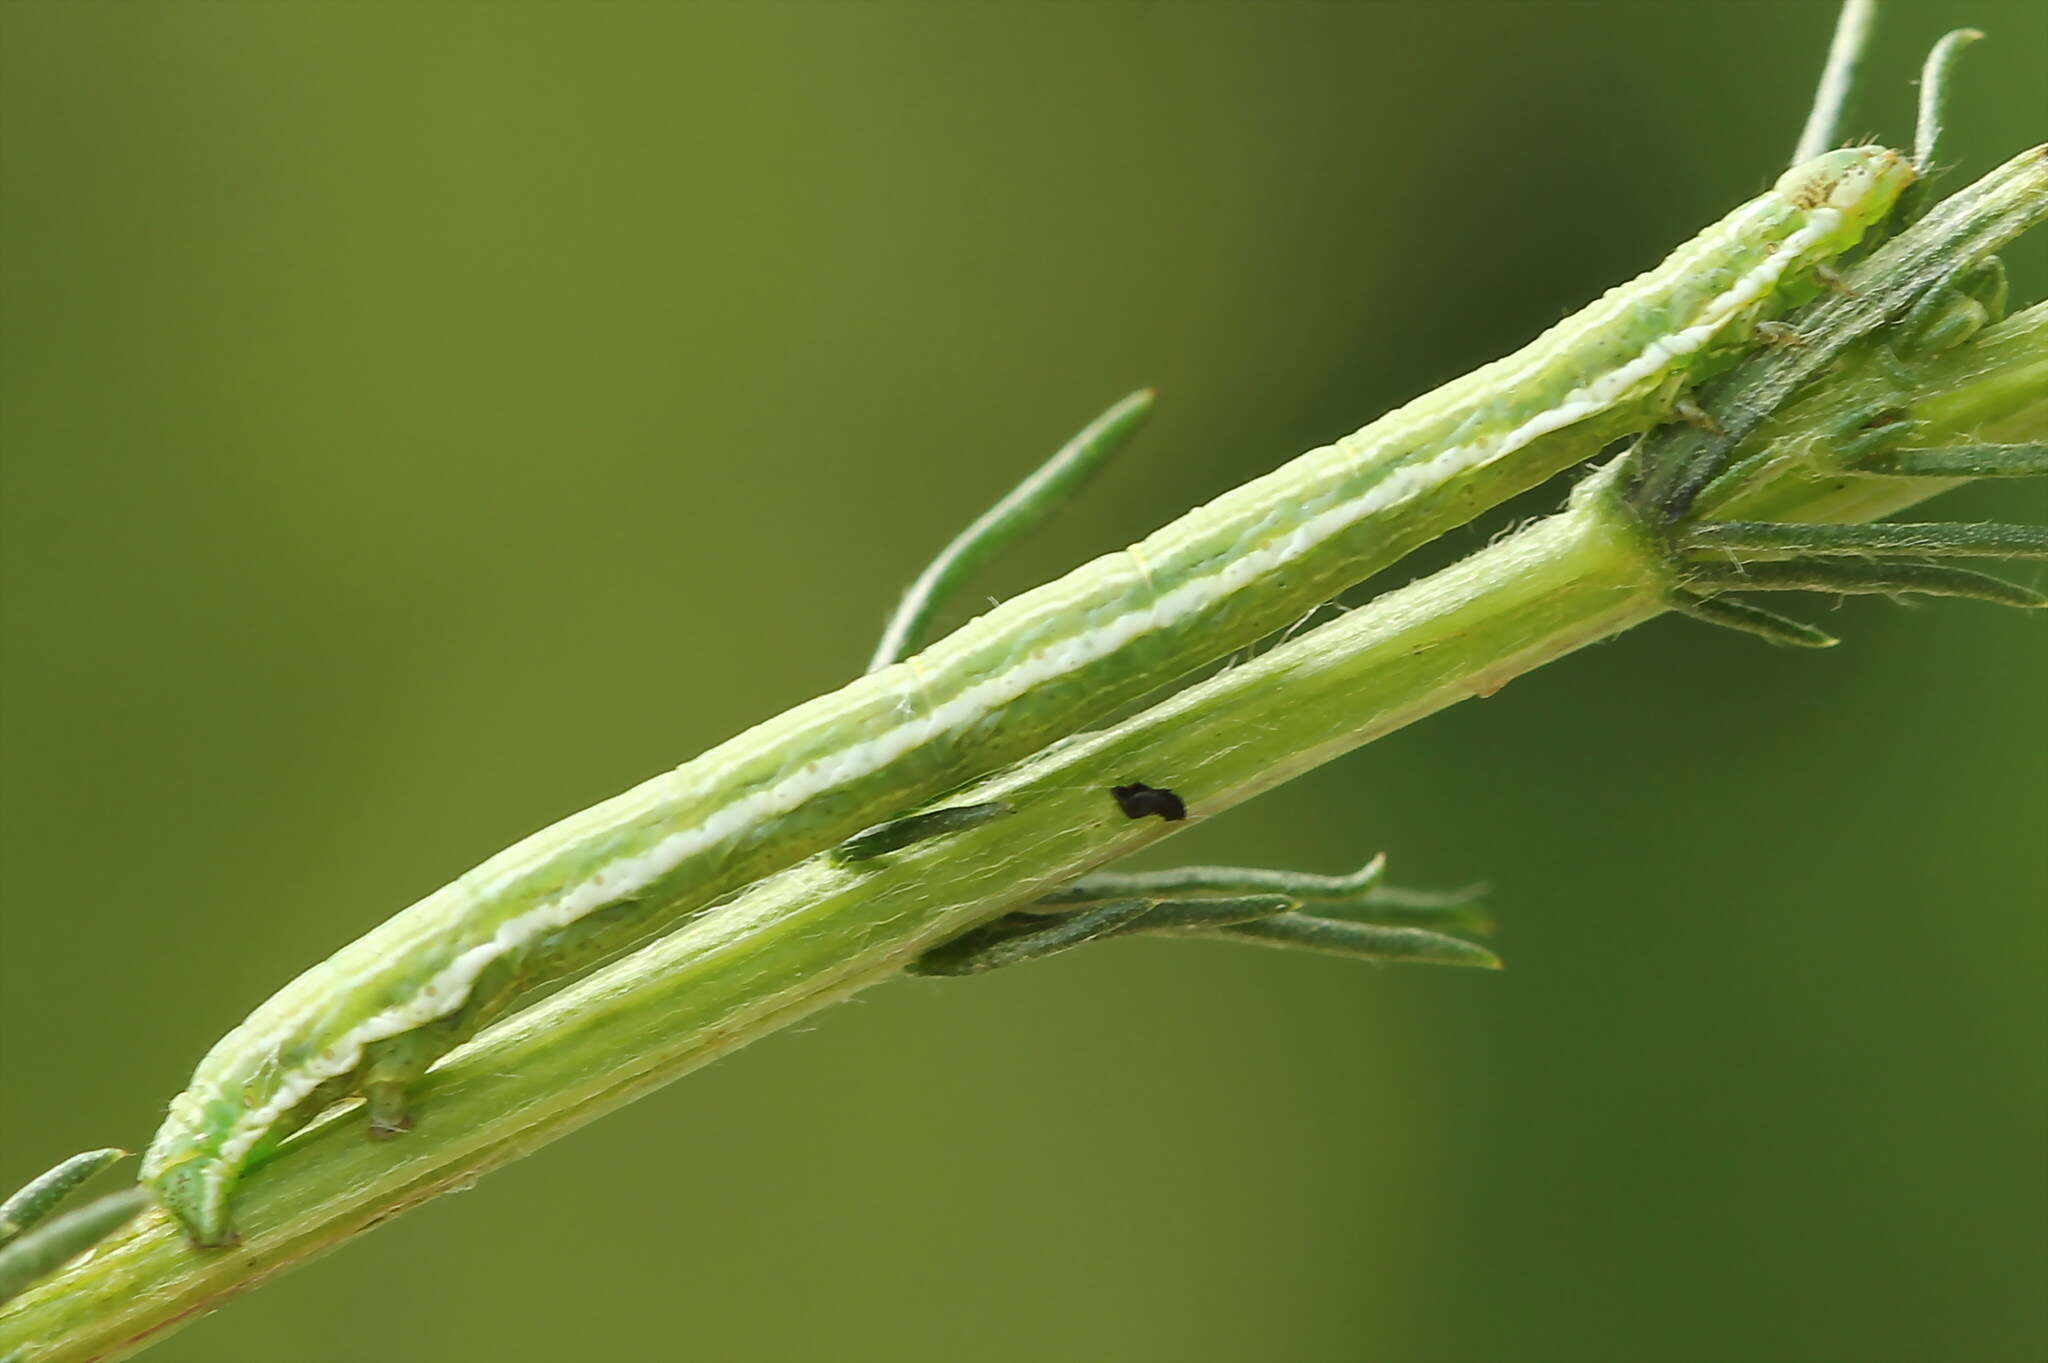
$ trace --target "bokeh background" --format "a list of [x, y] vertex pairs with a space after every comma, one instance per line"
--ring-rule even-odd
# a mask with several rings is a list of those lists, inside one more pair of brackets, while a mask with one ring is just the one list
[[[990, 596], [1024, 588], [1512, 346], [1756, 191], [1788, 154], [1833, 17], [1822, 4], [10, 4], [4, 13], [5, 557], [1, 1184], [88, 1145], [141, 1142], [206, 1045], [293, 973], [499, 846], [849, 676], [899, 588], [938, 544], [1084, 418], [1140, 382], [1164, 391], [1156, 425], [1075, 509], [989, 576]], [[153, 1353], [163, 1361], [356, 1360], [2013, 1360], [2040, 1356], [2048, 871], [2043, 622], [1964, 603], [1813, 605], [1849, 642], [1810, 657], [1667, 620], [1389, 739], [1174, 843], [1171, 856], [1340, 870], [1383, 848], [1410, 884], [1495, 883], [1507, 973], [1396, 972], [1192, 943], [1125, 943], [977, 982], [892, 985], [761, 1044], [237, 1303]], [[1918, 54], [1958, 22], [1992, 32], [1964, 62], [1952, 152], [1970, 174], [2039, 139], [2048, 11], [2000, 0], [1894, 5], [1852, 126], [1907, 139]], [[2042, 518], [2038, 488], [1956, 495], [1947, 513]], [[2022, 298], [2048, 293], [2048, 243], [2014, 254]], [[1554, 487], [1461, 536], [1459, 550], [1557, 501]]]

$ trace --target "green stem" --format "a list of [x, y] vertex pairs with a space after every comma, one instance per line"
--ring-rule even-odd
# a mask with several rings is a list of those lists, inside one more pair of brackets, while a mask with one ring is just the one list
[[1914, 164], [1924, 177], [1936, 169], [1945, 118], [1948, 89], [1955, 65], [1962, 51], [1985, 35], [1976, 29], [1959, 29], [1946, 34], [1930, 52], [1923, 65], [1914, 152]]
[[1127, 395], [1083, 428], [1046, 462], [1020, 482], [948, 544], [911, 585], [884, 630], [867, 670], [877, 671], [914, 654], [928, 640], [931, 623], [942, 605], [972, 574], [1004, 548], [1032, 530], [1074, 496], [1118, 452], [1149, 416], [1157, 394], [1147, 387]]
[[1812, 159], [1836, 145], [1847, 102], [1855, 83], [1856, 72], [1869, 45], [1876, 15], [1876, 0], [1846, 0], [1837, 16], [1836, 27], [1807, 119], [1793, 155], [1793, 164]]
[[5, 1245], [37, 1224], [81, 1185], [103, 1170], [127, 1156], [129, 1152], [116, 1148], [102, 1148], [72, 1156], [33, 1180], [0, 1204], [0, 1247]]
[[[32, 1290], [0, 1324], [0, 1350], [40, 1339], [53, 1347], [26, 1360], [116, 1357], [276, 1271], [329, 1249], [399, 1210], [453, 1188], [745, 1043], [897, 972], [916, 954], [1077, 874], [1243, 801], [1329, 758], [1655, 613], [1662, 585], [1651, 547], [1601, 496], [1339, 622], [1178, 695], [1120, 727], [1063, 747], [961, 797], [963, 803], [1008, 802], [1016, 812], [953, 836], [914, 844], [887, 860], [852, 864], [821, 856], [754, 886], [727, 905], [502, 1024], [450, 1057], [422, 1083], [418, 1127], [399, 1141], [366, 1142], [356, 1121], [331, 1121], [303, 1136], [245, 1182], [236, 1211], [246, 1239], [240, 1249], [195, 1253], [162, 1215], [148, 1215], [75, 1271]], [[1192, 808], [1187, 825], [1125, 818], [1107, 792], [1112, 783], [1141, 776], [1179, 791]], [[1282, 695], [1295, 722], [1276, 729], [1273, 708]]]
[[[275, 1273], [323, 1253], [403, 1210], [458, 1187], [744, 1044], [897, 973], [921, 951], [1031, 901], [1064, 881], [1216, 814], [1349, 750], [1663, 612], [1673, 578], [1664, 550], [1617, 495], [1625, 468], [1613, 466], [1584, 483], [1566, 511], [1173, 697], [1115, 728], [1062, 745], [952, 798], [959, 805], [1002, 802], [1015, 812], [863, 862], [823, 855], [753, 886], [726, 905], [512, 1018], [448, 1057], [419, 1088], [419, 1127], [399, 1141], [367, 1142], [351, 1113], [316, 1124], [243, 1184], [236, 1214], [247, 1238], [237, 1250], [195, 1252], [159, 1212], [147, 1213], [68, 1271], [33, 1288], [0, 1317], [0, 1356], [45, 1362], [123, 1357]], [[2048, 401], [2007, 378], [2048, 356], [2048, 310], [2034, 309], [1915, 373], [1916, 418], [1927, 441], [2039, 439], [2048, 432]], [[1887, 515], [1949, 486], [1944, 480], [1829, 477], [1787, 468], [1741, 510], [1747, 519], [1852, 520]], [[1185, 824], [1124, 817], [1108, 787], [1135, 780], [1174, 790], [1191, 810]], [[1827, 400], [1880, 380], [1851, 364], [1825, 383]], [[1813, 443], [1793, 404], [1772, 428], [1789, 449]]]

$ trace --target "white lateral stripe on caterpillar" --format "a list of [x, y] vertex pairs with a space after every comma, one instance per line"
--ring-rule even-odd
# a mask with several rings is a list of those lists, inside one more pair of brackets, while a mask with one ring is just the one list
[[[816, 761], [762, 792], [730, 802], [703, 822], [670, 835], [640, 855], [614, 862], [602, 873], [535, 909], [506, 920], [487, 941], [467, 949], [424, 983], [410, 1000], [365, 1020], [298, 1069], [266, 1102], [245, 1112], [219, 1147], [221, 1158], [231, 1166], [321, 1083], [354, 1070], [368, 1045], [430, 1023], [461, 1006], [477, 976], [492, 962], [548, 931], [556, 930], [659, 879], [686, 858], [767, 817], [787, 813], [852, 778], [877, 770], [965, 722], [1216, 602], [1366, 517], [1602, 411], [1681, 358], [1697, 352], [1727, 324], [1772, 289], [1789, 266], [1840, 228], [1842, 214], [1823, 206], [1810, 209], [1806, 224], [1709, 304], [1694, 324], [1651, 341], [1634, 357], [1566, 394], [1558, 403], [1503, 434], [1446, 449], [1421, 462], [1396, 467], [1365, 493], [1299, 524], [1288, 537], [1235, 557], [1213, 573], [1181, 583], [1148, 603], [1031, 655], [1014, 667], [877, 736], [849, 745], [829, 760]], [[487, 898], [525, 873], [521, 864], [473, 891]], [[278, 1045], [283, 1037], [250, 1038], [258, 1045]]]

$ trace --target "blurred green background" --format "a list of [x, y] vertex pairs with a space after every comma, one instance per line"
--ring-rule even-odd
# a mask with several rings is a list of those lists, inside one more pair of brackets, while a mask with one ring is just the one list
[[[941, 541], [1075, 426], [1129, 386], [1159, 384], [1162, 414], [1117, 469], [985, 584], [1007, 594], [1095, 554], [1510, 347], [1766, 184], [1789, 151], [1832, 20], [1831, 4], [64, 4], [5, 9], [4, 1076], [0, 1184], [89, 1145], [140, 1143], [207, 1044], [299, 969], [506, 842], [848, 677], [901, 585]], [[1396, 736], [1174, 843], [1171, 856], [1341, 870], [1384, 848], [1406, 883], [1495, 882], [1507, 973], [1399, 972], [1186, 942], [1121, 944], [978, 982], [897, 984], [812, 1020], [254, 1294], [150, 1355], [171, 1360], [1963, 1360], [2039, 1357], [2047, 894], [2043, 622], [1982, 607], [1812, 603], [1848, 643], [1807, 657], [1667, 620]], [[1905, 140], [1919, 52], [1957, 22], [1992, 32], [1965, 60], [1951, 150], [1970, 174], [2038, 139], [2048, 11], [1998, 0], [1894, 5], [1852, 127]], [[1945, 514], [2042, 518], [2040, 489], [1954, 496]], [[2015, 254], [2021, 298], [2048, 293], [2048, 243]]]

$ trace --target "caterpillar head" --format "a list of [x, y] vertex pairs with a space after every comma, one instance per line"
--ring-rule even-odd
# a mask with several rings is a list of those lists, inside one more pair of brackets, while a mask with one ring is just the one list
[[1778, 179], [1775, 191], [1805, 209], [1828, 208], [1842, 215], [1845, 226], [1859, 233], [1885, 216], [1917, 174], [1906, 157], [1886, 147], [1864, 146], [1831, 151], [1792, 167]]

